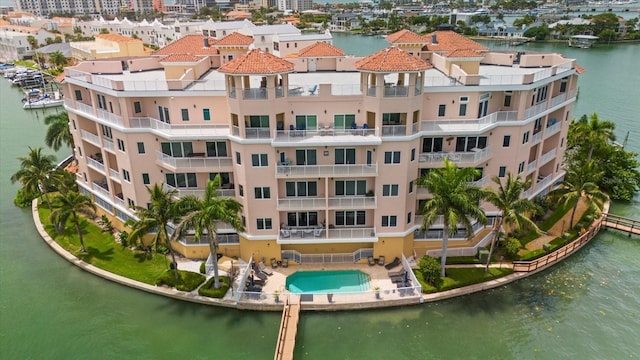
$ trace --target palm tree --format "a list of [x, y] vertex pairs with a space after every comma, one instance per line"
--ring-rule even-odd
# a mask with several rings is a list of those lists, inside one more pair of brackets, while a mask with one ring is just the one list
[[489, 256], [486, 266], [485, 271], [488, 272], [489, 267], [495, 244], [498, 238], [500, 230], [504, 222], [508, 225], [510, 229], [519, 229], [524, 227], [528, 227], [539, 233], [538, 226], [526, 215], [535, 209], [535, 205], [529, 199], [520, 197], [523, 191], [529, 188], [532, 180], [522, 181], [520, 175], [514, 178], [511, 173], [507, 173], [506, 183], [503, 184], [500, 178], [496, 176], [491, 179], [498, 185], [498, 190], [490, 189], [485, 190], [485, 199], [496, 207], [501, 213], [498, 219], [495, 234], [490, 245]]
[[605, 120], [599, 119], [598, 113], [594, 113], [587, 119], [587, 115], [584, 115], [577, 121], [574, 135], [582, 139], [586, 143], [590, 144], [587, 156], [584, 163], [590, 163], [595, 148], [607, 143], [609, 141], [615, 141], [615, 136], [613, 131], [615, 130], [615, 123]]
[[178, 237], [187, 229], [194, 229], [195, 233], [195, 237], [198, 241], [206, 232], [206, 236], [209, 243], [214, 272], [214, 288], [220, 288], [217, 259], [216, 255], [218, 251], [217, 230], [216, 225], [217, 221], [226, 222], [239, 232], [244, 230], [239, 214], [242, 209], [242, 205], [233, 198], [220, 197], [217, 190], [220, 183], [220, 178], [218, 174], [214, 180], [208, 182], [203, 200], [195, 197], [186, 197], [183, 199], [185, 207], [189, 209], [181, 222], [177, 226], [173, 237]]
[[75, 227], [81, 247], [81, 253], [87, 253], [83, 238], [83, 231], [81, 222], [82, 218], [77, 214], [81, 213], [91, 217], [95, 216], [96, 207], [89, 196], [72, 191], [64, 193], [62, 193], [56, 196], [53, 201], [54, 210], [50, 213], [50, 218], [52, 222], [57, 229], [63, 229], [69, 219]]
[[435, 222], [439, 215], [443, 215], [443, 231], [441, 265], [441, 277], [445, 276], [446, 255], [449, 235], [454, 235], [458, 230], [458, 223], [464, 224], [469, 237], [473, 237], [473, 230], [470, 218], [476, 218], [481, 224], [486, 224], [486, 217], [483, 210], [478, 205], [483, 196], [483, 191], [470, 183], [479, 175], [479, 170], [472, 168], [460, 168], [445, 158], [443, 168], [433, 170], [418, 180], [418, 184], [424, 186], [433, 197], [426, 201], [422, 210], [423, 216], [422, 230], [426, 230]]
[[128, 238], [133, 242], [141, 241], [144, 235], [150, 233], [154, 234], [152, 241], [149, 245], [157, 252], [159, 244], [165, 245], [168, 249], [172, 260], [172, 268], [174, 269], [176, 279], [178, 278], [178, 274], [175, 257], [167, 230], [169, 222], [174, 222], [179, 216], [178, 205], [174, 200], [177, 190], [163, 190], [163, 185], [155, 183], [152, 187], [145, 187], [150, 195], [150, 201], [148, 208], [137, 206], [134, 209], [139, 220], [132, 222], [131, 226], [132, 230]]
[[55, 69], [59, 69], [62, 67], [67, 64], [67, 59], [62, 52], [58, 51], [54, 51], [49, 57], [49, 62], [57, 68]]
[[559, 202], [566, 204], [575, 201], [570, 220], [570, 228], [575, 227], [574, 220], [575, 215], [580, 200], [586, 201], [589, 207], [597, 211], [601, 209], [601, 203], [608, 201], [608, 195], [599, 190], [597, 183], [603, 175], [603, 172], [599, 170], [596, 164], [592, 160], [583, 166], [568, 169], [561, 187], [552, 191], [549, 195], [558, 199]]
[[18, 157], [20, 164], [20, 168], [16, 173], [12, 175], [10, 179], [12, 183], [21, 182], [23, 191], [28, 194], [32, 194], [43, 195], [50, 211], [52, 211], [52, 207], [49, 199], [47, 190], [51, 182], [50, 176], [55, 167], [55, 157], [52, 155], [43, 155], [41, 147], [33, 149], [29, 147], [29, 153], [27, 157]]
[[70, 130], [68, 114], [65, 112], [62, 113], [49, 115], [45, 117], [44, 122], [48, 127], [45, 137], [45, 144], [56, 152], [61, 148], [63, 144], [73, 148], [74, 144], [73, 137]]

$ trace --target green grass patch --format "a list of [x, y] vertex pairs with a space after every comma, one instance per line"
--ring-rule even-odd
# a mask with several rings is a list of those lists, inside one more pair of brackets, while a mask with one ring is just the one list
[[228, 277], [224, 276], [225, 277], [219, 277], [221, 287], [217, 289], [213, 288], [214, 278], [212, 277], [202, 286], [198, 290], [199, 295], [215, 298], [220, 298], [224, 297], [230, 286], [230, 281]]
[[519, 239], [518, 239], [520, 243], [523, 247], [527, 245], [526, 244], [540, 237], [541, 236], [534, 231], [531, 231], [523, 236]]
[[201, 274], [193, 272], [178, 270], [178, 278], [176, 279], [174, 270], [169, 269], [156, 281], [156, 285], [161, 286], [165, 285], [171, 287], [173, 287], [181, 291], [190, 292], [194, 290], [201, 284], [205, 281], [206, 277]]
[[69, 223], [62, 234], [58, 234], [51, 224], [49, 217], [49, 209], [41, 205], [38, 210], [40, 219], [47, 233], [62, 247], [84, 261], [104, 270], [138, 281], [152, 285], [156, 284], [156, 280], [160, 278], [169, 267], [169, 260], [163, 255], [131, 250], [116, 243], [112, 234], [103, 232], [98, 226], [88, 220], [84, 223], [86, 233], [83, 238], [88, 253], [80, 253], [81, 247], [76, 232]]
[[547, 231], [561, 219], [567, 212], [571, 210], [578, 200], [577, 200], [566, 203], [562, 203], [558, 205], [551, 215], [540, 224], [539, 227], [542, 231]]
[[13, 63], [17, 66], [22, 66], [24, 67], [36, 69], [39, 68], [37, 64], [31, 60], [17, 60]]
[[480, 264], [480, 261], [477, 257], [473, 256], [450, 256], [452, 257], [447, 257], [446, 262], [447, 265], [460, 264]]
[[439, 289], [437, 289], [431, 285], [426, 283], [422, 277], [422, 274], [418, 271], [415, 272], [416, 277], [422, 286], [423, 293], [431, 293], [440, 291], [444, 291], [452, 289], [484, 282], [505, 276], [513, 273], [513, 270], [509, 268], [498, 268], [490, 267], [488, 273], [485, 273], [485, 268], [449, 268], [446, 270], [447, 276], [443, 278], [443, 282]]
[[533, 250], [525, 252], [521, 255], [519, 255], [517, 260], [524, 261], [528, 261], [536, 259], [545, 255], [546, 255], [546, 251], [543, 249], [535, 249], [537, 250]]

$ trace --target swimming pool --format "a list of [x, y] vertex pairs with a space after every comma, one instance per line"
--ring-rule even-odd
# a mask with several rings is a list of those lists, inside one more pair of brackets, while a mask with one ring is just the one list
[[358, 270], [341, 270], [337, 271], [299, 271], [287, 277], [286, 282], [286, 287], [289, 292], [298, 294], [303, 293], [343, 293], [362, 292], [370, 290], [370, 279], [368, 275]]

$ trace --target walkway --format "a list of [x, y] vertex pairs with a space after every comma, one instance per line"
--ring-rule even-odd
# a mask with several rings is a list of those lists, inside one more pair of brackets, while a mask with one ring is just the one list
[[300, 298], [296, 295], [289, 295], [285, 301], [282, 316], [274, 358], [274, 360], [292, 360], [295, 347], [295, 342], [297, 331], [297, 327], [299, 319], [300, 305]]
[[618, 215], [608, 214], [603, 214], [603, 221], [602, 225], [604, 227], [621, 231], [628, 233], [629, 237], [632, 235], [640, 235], [640, 220], [636, 220], [619, 216]]

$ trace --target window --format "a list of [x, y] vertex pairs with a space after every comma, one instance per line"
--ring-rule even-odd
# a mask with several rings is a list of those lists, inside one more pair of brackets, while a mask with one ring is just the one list
[[534, 96], [532, 100], [534, 100], [532, 104], [536, 104], [545, 101], [547, 98], [548, 84], [544, 86], [536, 89], [535, 92]]
[[72, 125], [74, 130], [77, 130], [76, 124], [75, 120], [72, 120]]
[[567, 88], [568, 82], [568, 78], [566, 77], [561, 80], [559, 92], [561, 93], [565, 93]]
[[258, 218], [256, 219], [257, 223], [257, 229], [260, 230], [267, 230], [272, 229], [272, 219], [270, 218]]
[[134, 113], [141, 113], [142, 111], [141, 106], [141, 102], [137, 101], [136, 101], [132, 104], [134, 104]]
[[499, 169], [498, 177], [502, 178], [505, 177], [506, 173], [506, 166], [500, 166]]
[[253, 115], [245, 117], [248, 118], [248, 122], [247, 127], [252, 128], [269, 128], [269, 116], [267, 115]]
[[293, 227], [314, 226], [318, 225], [318, 212], [287, 212], [287, 225]]
[[524, 171], [524, 167], [525, 163], [524, 161], [520, 163], [518, 167], [518, 174], [522, 173]]
[[206, 142], [206, 156], [209, 157], [228, 157], [227, 153], [226, 142], [222, 141], [217, 141], [219, 142]]
[[193, 188], [198, 186], [197, 183], [196, 173], [166, 173], [165, 176], [167, 184], [175, 188]]
[[205, 121], [209, 121], [211, 120], [210, 109], [206, 108], [204, 108], [203, 111], [203, 118]]
[[336, 211], [335, 216], [335, 220], [336, 226], [360, 226], [365, 225], [366, 221], [365, 216], [365, 211]]
[[402, 115], [404, 114], [398, 113], [383, 113], [382, 115], [383, 125], [400, 125], [402, 122]]
[[394, 216], [390, 216], [386, 215], [388, 216], [382, 216], [382, 227], [396, 227], [397, 225], [397, 216], [393, 215]]
[[135, 207], [135, 203], [132, 199], [128, 198], [127, 199], [128, 206], [129, 208], [133, 208]]
[[466, 116], [467, 107], [468, 101], [468, 97], [464, 96], [459, 98], [459, 116]]
[[150, 178], [148, 173], [143, 173], [142, 176], [143, 180], [143, 184], [148, 185], [150, 184]]
[[561, 147], [562, 148], [564, 144], [564, 138], [561, 138], [560, 148]]
[[412, 221], [412, 212], [409, 212], [407, 215], [407, 224], [410, 224]]
[[512, 91], [505, 91], [504, 100], [503, 106], [506, 107], [510, 107], [511, 105], [512, 95]]
[[486, 144], [487, 138], [486, 136], [475, 137], [474, 135], [469, 137], [456, 137], [456, 152], [470, 152], [474, 149], [482, 149], [486, 148]]
[[438, 108], [438, 115], [439, 117], [443, 117], [445, 116], [446, 106], [445, 104], [440, 104]]
[[254, 190], [255, 198], [258, 199], [270, 199], [270, 187], [255, 187]]
[[334, 128], [337, 129], [351, 129], [353, 125], [355, 122], [355, 114], [338, 114], [334, 115]]
[[510, 135], [505, 135], [503, 138], [503, 147], [509, 147], [510, 145]]
[[316, 165], [317, 163], [316, 149], [297, 149], [296, 152], [296, 165]]
[[129, 171], [128, 171], [124, 169], [122, 170], [123, 174], [123, 177], [125, 181], [130, 182], [130, 175]]
[[335, 151], [335, 164], [355, 164], [356, 162], [356, 152], [355, 148], [336, 148]]
[[529, 140], [529, 136], [530, 132], [528, 131], [524, 133], [523, 136], [522, 144], [526, 144]]
[[75, 95], [75, 99], [79, 101], [82, 101], [82, 94], [81, 90], [76, 90], [74, 91]]
[[98, 107], [100, 109], [107, 110], [106, 99], [104, 95], [98, 94], [97, 93], [97, 97]]
[[144, 142], [137, 142], [137, 147], [139, 155], [140, 154], [145, 154], [145, 149]]
[[384, 185], [383, 186], [383, 196], [398, 196], [399, 191], [399, 185], [397, 184], [386, 184]]
[[399, 164], [400, 162], [400, 151], [392, 151], [388, 152], [384, 152], [384, 163], [387, 164]]
[[125, 152], [125, 144], [123, 140], [121, 139], [117, 139], [118, 148], [120, 151]]
[[416, 149], [414, 148], [412, 149], [411, 150], [411, 161], [414, 161], [416, 156]]
[[102, 132], [104, 137], [108, 139], [113, 139], [112, 133], [112, 129], [110, 127], [103, 125], [101, 125]]
[[161, 122], [170, 123], [169, 113], [169, 109], [166, 107], [158, 106], [158, 110], [159, 116]]
[[422, 153], [438, 152], [442, 152], [443, 150], [443, 138], [423, 138], [422, 147]]
[[220, 178], [220, 185], [230, 184], [230, 177], [229, 173], [225, 172], [219, 173], [215, 172], [211, 172], [210, 174], [209, 172], [209, 180], [214, 180], [218, 175]]
[[409, 182], [409, 187], [408, 192], [409, 194], [413, 193], [413, 192], [415, 181], [413, 180]]
[[318, 195], [317, 188], [317, 182], [313, 181], [308, 182], [304, 181], [295, 182], [291, 181], [285, 183], [286, 193], [286, 197], [314, 197]]
[[82, 151], [81, 147], [77, 147], [77, 151], [78, 151], [80, 157], [84, 156], [82, 155]]
[[241, 154], [238, 152], [235, 153], [236, 157], [236, 163], [237, 165], [241, 165]]
[[366, 195], [366, 180], [335, 180], [335, 195], [338, 196]]
[[168, 155], [172, 157], [187, 157], [193, 155], [193, 148], [191, 142], [161, 142], [161, 149], [163, 154]]
[[242, 185], [238, 185], [239, 196], [244, 197], [244, 186]]
[[181, 109], [182, 121], [189, 121], [189, 113], [188, 109]]
[[297, 130], [316, 130], [317, 128], [317, 116], [315, 115], [296, 115], [295, 120], [295, 125]]
[[257, 167], [264, 167], [268, 166], [268, 158], [267, 154], [252, 154], [252, 166]]

